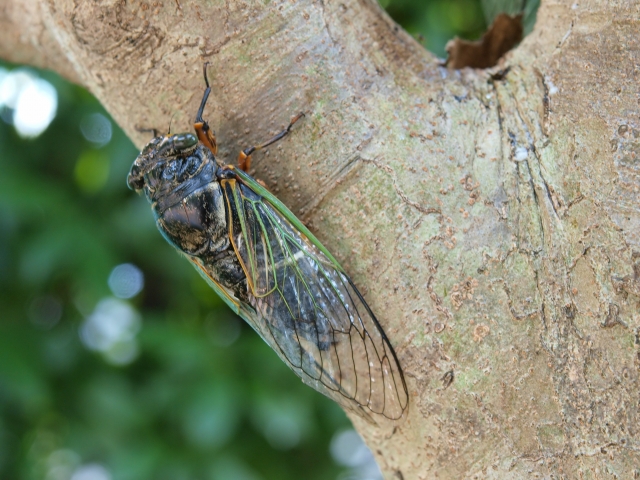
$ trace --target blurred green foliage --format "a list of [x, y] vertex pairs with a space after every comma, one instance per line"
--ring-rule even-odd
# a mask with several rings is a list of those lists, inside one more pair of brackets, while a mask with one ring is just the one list
[[[186, 261], [176, 254], [157, 232], [147, 201], [127, 189], [124, 180], [138, 152], [114, 123], [111, 140], [101, 146], [81, 132], [81, 126], [94, 114], [109, 115], [89, 93], [49, 72], [35, 72], [55, 86], [58, 94], [57, 116], [37, 139], [22, 139], [10, 123], [11, 111], [0, 108], [0, 355], [0, 478], [68, 480], [81, 464], [102, 464], [116, 480], [165, 479], [314, 479], [345, 478], [346, 468], [330, 458], [329, 445], [334, 433], [350, 425], [339, 407], [302, 384], [248, 326], [234, 317]], [[135, 348], [130, 359], [121, 363], [86, 347], [81, 334], [100, 301], [114, 297], [107, 280], [115, 266], [125, 263], [137, 265], [144, 275], [144, 288], [134, 298], [120, 301], [142, 319], [140, 331], [133, 331]], [[454, 34], [473, 39], [480, 36], [488, 23], [479, 0], [382, 0], [392, 16], [413, 34], [424, 36], [427, 47], [442, 57], [444, 45]], [[10, 71], [20, 67], [0, 63]]]

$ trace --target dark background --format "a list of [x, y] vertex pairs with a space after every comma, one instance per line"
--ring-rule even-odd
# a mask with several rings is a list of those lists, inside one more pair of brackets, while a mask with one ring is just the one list
[[[95, 99], [83, 89], [68, 83], [52, 73], [0, 62], [0, 478], [61, 480], [220, 479], [379, 479], [371, 454], [363, 448], [342, 411], [332, 402], [303, 385], [251, 329], [231, 313], [185, 260], [179, 257], [157, 232], [147, 200], [126, 189], [125, 178], [138, 152]], [[498, 11], [518, 12], [521, 2], [487, 2], [484, 6], [477, 0], [381, 0], [391, 15], [429, 49], [443, 58], [445, 42], [456, 35], [475, 40]], [[51, 83], [57, 93], [56, 115], [46, 130], [34, 138], [22, 138], [14, 125], [18, 111], [16, 92], [28, 85], [37, 85], [37, 77]], [[526, 6], [525, 31], [532, 29], [537, 1]], [[134, 295], [142, 273], [143, 289]]]

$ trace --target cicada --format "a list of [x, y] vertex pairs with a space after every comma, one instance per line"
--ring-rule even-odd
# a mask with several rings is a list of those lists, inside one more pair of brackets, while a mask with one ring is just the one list
[[286, 129], [260, 145], [248, 148], [239, 153], [238, 167], [222, 163], [217, 157], [216, 137], [202, 115], [211, 90], [204, 65], [205, 91], [194, 123], [195, 133], [156, 135], [137, 156], [128, 176], [128, 186], [137, 191], [143, 191], [151, 205], [158, 228], [167, 241], [187, 258], [215, 291], [235, 313], [244, 319], [304, 382], [335, 401], [344, 408], [374, 422], [378, 415], [394, 420], [400, 418], [408, 407], [407, 387], [396, 354], [377, 319], [354, 284], [334, 257], [287, 207], [247, 172], [251, 161], [251, 154], [285, 137], [302, 114], [295, 116]]

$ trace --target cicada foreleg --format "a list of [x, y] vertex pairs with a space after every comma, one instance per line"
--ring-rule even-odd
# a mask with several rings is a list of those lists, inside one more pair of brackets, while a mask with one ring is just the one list
[[287, 127], [282, 131], [267, 141], [257, 146], [253, 146], [245, 149], [239, 153], [238, 160], [238, 165], [241, 170], [248, 172], [251, 164], [251, 154], [268, 146], [269, 146], [283, 138], [289, 133], [293, 125], [306, 114], [302, 112], [294, 116]]
[[194, 126], [199, 141], [208, 148], [215, 156], [217, 153], [217, 144], [214, 132], [210, 128], [207, 122], [203, 119], [202, 115], [211, 90], [208, 80], [206, 69], [209, 64], [207, 61], [203, 67], [203, 73], [206, 86], [201, 103], [196, 115]]

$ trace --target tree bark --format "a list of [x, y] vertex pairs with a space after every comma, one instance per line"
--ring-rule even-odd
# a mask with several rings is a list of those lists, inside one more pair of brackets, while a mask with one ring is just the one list
[[256, 174], [301, 218], [344, 265], [380, 319], [403, 365], [411, 400], [406, 420], [376, 428], [354, 417], [354, 424], [371, 448], [388, 479], [451, 478], [638, 478], [640, 474], [639, 380], [640, 358], [640, 47], [640, 3], [636, 0], [543, 0], [534, 32], [495, 69], [447, 71], [370, 0], [177, 1], [133, 1], [11, 0], [0, 8], [0, 57], [54, 69], [93, 92], [139, 147], [149, 138], [135, 128], [165, 129], [174, 113], [173, 128], [188, 131], [203, 91], [202, 63], [209, 60], [213, 93], [205, 115], [217, 133], [222, 155], [232, 164], [239, 150], [272, 135], [300, 110], [308, 113], [288, 139], [255, 160]]

